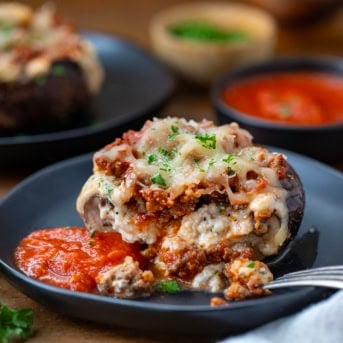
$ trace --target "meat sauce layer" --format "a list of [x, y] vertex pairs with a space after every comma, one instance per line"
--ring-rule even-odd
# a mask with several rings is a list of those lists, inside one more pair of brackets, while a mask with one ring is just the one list
[[16, 264], [20, 270], [30, 277], [52, 285], [76, 291], [87, 292], [96, 292], [97, 278], [102, 274], [121, 263], [126, 256], [131, 256], [134, 260], [139, 261], [141, 265], [143, 261], [140, 252], [140, 244], [130, 244], [123, 241], [119, 233], [111, 232], [99, 232], [92, 234], [84, 228], [78, 227], [46, 229], [34, 231], [21, 241], [15, 252], [15, 258]]

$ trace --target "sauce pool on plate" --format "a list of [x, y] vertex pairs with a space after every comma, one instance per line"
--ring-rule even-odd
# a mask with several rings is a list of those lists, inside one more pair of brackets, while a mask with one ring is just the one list
[[142, 263], [142, 258], [139, 244], [130, 244], [123, 241], [119, 233], [111, 232], [96, 232], [96, 234], [92, 234], [84, 228], [78, 227], [47, 229], [34, 231], [21, 241], [15, 252], [15, 259], [17, 267], [28, 276], [43, 282], [56, 286], [76, 291], [87, 292], [96, 292], [96, 279], [100, 273], [102, 273], [121, 263], [126, 256], [132, 256], [133, 259]]
[[316, 73], [303, 72], [299, 73], [284, 73], [269, 75], [252, 77], [246, 80], [238, 81], [234, 84], [226, 87], [222, 95], [223, 102], [246, 115], [276, 122], [297, 125], [322, 125], [343, 122], [343, 79], [342, 77], [321, 73]]

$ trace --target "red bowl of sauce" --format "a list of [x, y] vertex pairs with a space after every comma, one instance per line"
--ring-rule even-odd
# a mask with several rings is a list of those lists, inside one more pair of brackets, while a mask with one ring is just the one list
[[224, 75], [214, 86], [212, 90], [212, 101], [217, 113], [220, 123], [235, 121], [252, 133], [256, 143], [269, 144], [301, 152], [322, 160], [335, 160], [343, 157], [343, 60], [338, 58], [284, 58], [265, 63], [253, 65]]

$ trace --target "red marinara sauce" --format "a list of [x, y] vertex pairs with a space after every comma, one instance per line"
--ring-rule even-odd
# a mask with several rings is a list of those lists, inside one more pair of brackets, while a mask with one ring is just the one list
[[223, 101], [228, 105], [247, 115], [282, 123], [301, 125], [317, 125], [338, 123], [343, 121], [343, 77], [320, 73], [300, 72], [302, 73], [284, 73], [255, 77], [227, 86], [222, 95]]
[[124, 242], [119, 233], [111, 232], [97, 232], [91, 236], [87, 229], [79, 227], [61, 227], [63, 228], [46, 229], [34, 231], [21, 241], [15, 251], [15, 261], [18, 268], [28, 276], [46, 283], [56, 286], [77, 291], [86, 292], [96, 292], [96, 278], [98, 274], [106, 271], [122, 262], [126, 256], [132, 256], [134, 260], [139, 261], [141, 265], [143, 261], [140, 251], [140, 245], [135, 243], [131, 244]]

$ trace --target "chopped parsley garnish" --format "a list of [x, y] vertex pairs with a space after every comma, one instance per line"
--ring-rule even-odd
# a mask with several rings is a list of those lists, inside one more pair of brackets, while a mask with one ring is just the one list
[[201, 159], [195, 158], [193, 160], [195, 164], [199, 170], [201, 172], [205, 172], [205, 169], [201, 168], [199, 164], [200, 160]]
[[251, 152], [249, 156], [249, 160], [251, 161], [255, 161], [255, 158], [252, 152]]
[[157, 161], [157, 156], [153, 154], [152, 154], [148, 156], [148, 163], [151, 164], [156, 161]]
[[[235, 170], [232, 168], [232, 164], [233, 165], [237, 164], [237, 161], [234, 161], [235, 156], [234, 154], [230, 154], [225, 158], [224, 157], [223, 161], [229, 164], [228, 171], [229, 175], [231, 175], [235, 174]], [[231, 163], [231, 167], [230, 165]]]
[[169, 135], [169, 139], [171, 140], [175, 139], [175, 138], [179, 133], [179, 127], [175, 125], [172, 125], [171, 128], [171, 133]]
[[169, 164], [165, 163], [159, 168], [161, 170], [159, 171], [170, 172], [171, 172], [171, 166], [170, 168]]
[[65, 72], [65, 70], [64, 66], [58, 65], [53, 65], [51, 68], [51, 73], [56, 76], [64, 76]]
[[217, 135], [213, 134], [212, 135], [207, 133], [205, 134], [197, 134], [195, 135], [195, 139], [196, 139], [200, 142], [202, 146], [208, 149], [216, 149], [216, 136]]
[[225, 158], [222, 160], [227, 163], [233, 162], [234, 156], [235, 158], [234, 154], [230, 154]]
[[[106, 195], [109, 201], [110, 200], [111, 202], [112, 198], [112, 194], [114, 190], [114, 187], [110, 184], [105, 184], [104, 186], [106, 193]], [[101, 185], [99, 180], [99, 186]]]
[[95, 230], [91, 232], [90, 236], [91, 238], [95, 238], [96, 234], [96, 231]]
[[175, 156], [175, 152], [174, 150], [170, 151], [168, 151], [164, 148], [163, 147], [159, 147], [157, 151], [159, 154], [169, 159], [170, 160], [174, 158]]
[[212, 167], [215, 163], [216, 161], [212, 158], [209, 162], [209, 167]]
[[94, 240], [91, 240], [87, 243], [91, 246], [94, 246], [95, 242]]
[[249, 268], [255, 268], [255, 262], [251, 261], [253, 262], [251, 262], [246, 266]]
[[156, 164], [158, 165], [160, 170], [163, 171], [167, 172], [171, 172], [172, 170], [170, 163], [170, 161], [174, 159], [176, 153], [176, 149], [175, 148], [170, 151], [169, 151], [163, 147], [159, 147], [156, 152], [157, 153], [151, 154], [147, 157], [148, 164]]
[[165, 187], [166, 186], [166, 182], [160, 173], [158, 173], [156, 174], [151, 177], [151, 181], [155, 184], [157, 184]]
[[156, 287], [157, 287], [163, 292], [170, 293], [174, 293], [180, 291], [180, 287], [177, 282], [178, 281], [172, 280], [167, 280], [165, 281], [160, 281], [155, 283]]
[[14, 310], [0, 303], [0, 342], [5, 343], [14, 339], [26, 339], [32, 335], [32, 327], [33, 319], [32, 315], [33, 313], [32, 309]]

